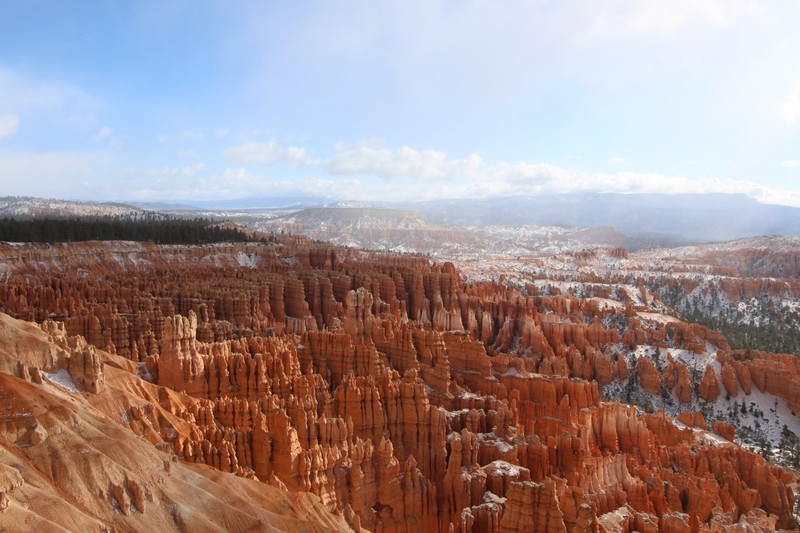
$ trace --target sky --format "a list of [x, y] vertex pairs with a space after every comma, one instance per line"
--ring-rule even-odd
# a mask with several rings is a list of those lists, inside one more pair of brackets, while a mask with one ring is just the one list
[[800, 3], [793, 0], [478, 0], [184, 1], [0, 0], [0, 194], [97, 201], [207, 202], [251, 198], [255, 206], [293, 197], [332, 201], [384, 201], [581, 192], [741, 192], [763, 202], [800, 206]]

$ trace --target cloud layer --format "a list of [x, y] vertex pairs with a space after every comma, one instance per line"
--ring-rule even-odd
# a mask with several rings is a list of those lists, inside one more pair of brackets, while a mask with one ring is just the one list
[[6, 138], [11, 136], [15, 134], [19, 125], [20, 120], [18, 115], [14, 114], [7, 114], [3, 115], [0, 115], [0, 139]]
[[794, 127], [800, 127], [800, 81], [797, 81], [792, 92], [780, 108], [780, 114], [785, 123]]
[[304, 149], [291, 146], [287, 147], [281, 147], [275, 139], [263, 143], [253, 142], [229, 148], [224, 153], [225, 158], [231, 161], [242, 164], [273, 165], [279, 163], [285, 163], [291, 166], [298, 166], [311, 164], [308, 154]]
[[[341, 200], [388, 200], [597, 191], [622, 192], [722, 192], [747, 194], [766, 201], [798, 205], [800, 126], [800, 34], [796, 30], [800, 3], [784, 0], [644, 0], [484, 1], [396, 0], [337, 3], [312, 1], [307, 5], [246, 2], [232, 10], [225, 4], [172, 2], [163, 7], [135, 4], [126, 12], [107, 6], [21, 4], [8, 18], [0, 18], [0, 35], [10, 43], [0, 67], [0, 189], [17, 193], [104, 199], [180, 200], [290, 195]], [[89, 35], [81, 21], [102, 11], [104, 25]], [[108, 68], [110, 56], [122, 58], [123, 68]]]

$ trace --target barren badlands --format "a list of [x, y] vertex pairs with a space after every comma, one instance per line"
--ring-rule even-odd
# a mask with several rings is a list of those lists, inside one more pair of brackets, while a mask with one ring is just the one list
[[0, 531], [207, 531], [680, 532], [767, 531], [794, 528], [795, 482], [788, 437], [800, 434], [800, 362], [796, 355], [734, 349], [721, 333], [677, 318], [691, 308], [751, 325], [754, 319], [792, 324], [798, 310], [800, 247], [796, 238], [753, 239], [726, 245], [631, 252], [619, 247], [586, 247], [527, 256], [500, 254], [444, 259], [409, 253], [372, 252], [283, 235], [275, 243], [187, 246], [102, 242], [47, 245], [0, 243]]

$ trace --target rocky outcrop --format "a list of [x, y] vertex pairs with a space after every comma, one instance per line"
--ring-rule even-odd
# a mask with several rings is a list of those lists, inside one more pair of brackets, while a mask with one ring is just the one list
[[705, 400], [709, 402], [714, 402], [719, 396], [720, 392], [718, 382], [714, 368], [712, 365], [707, 365], [704, 375], [699, 387], [699, 395]]
[[723, 385], [727, 395], [733, 398], [737, 396], [739, 391], [739, 383], [734, 365], [727, 361], [723, 360], [721, 368], [721, 376]]
[[734, 442], [735, 434], [735, 427], [732, 425], [719, 420], [714, 422], [713, 428], [713, 432], [731, 442]]
[[652, 360], [646, 357], [641, 357], [637, 362], [636, 368], [641, 386], [647, 392], [655, 395], [660, 393], [662, 383], [661, 380], [661, 376]]
[[[0, 372], [0, 456], [13, 459], [13, 464], [0, 465], [0, 526], [10, 532], [68, 530], [155, 530], [168, 532], [189, 530], [214, 532], [251, 530], [269, 527], [278, 531], [351, 531], [344, 519], [329, 512], [317, 497], [305, 492], [289, 493], [253, 480], [232, 476], [211, 468], [201, 468], [183, 461], [176, 461], [88, 403], [80, 401], [58, 386], [39, 385]], [[107, 406], [124, 400], [116, 386], [125, 385], [119, 374], [93, 396], [102, 400]], [[17, 424], [8, 417], [11, 412], [24, 426], [34, 425], [51, 438], [39, 440], [14, 441]]]
[[[36, 455], [56, 485], [70, 478], [59, 461], [85, 475], [75, 501], [101, 501], [106, 508], [92, 520], [125, 529], [175, 503], [175, 512], [189, 528], [214, 530], [187, 499], [173, 494], [169, 481], [229, 486], [238, 496], [228, 529], [259, 529], [262, 515], [243, 499], [262, 502], [273, 486], [289, 493], [278, 504], [334, 530], [343, 524], [372, 531], [637, 531], [735, 529], [742, 520], [786, 527], [791, 519], [793, 476], [745, 450], [709, 436], [701, 413], [682, 416], [686, 429], [662, 414], [643, 415], [634, 407], [603, 400], [601, 393], [621, 379], [651, 394], [691, 402], [693, 394], [686, 353], [708, 357], [716, 345], [721, 372], [709, 364], [697, 392], [705, 402], [752, 386], [795, 402], [793, 364], [787, 357], [729, 352], [714, 332], [679, 323], [651, 320], [637, 300], [654, 298], [643, 284], [618, 295], [610, 285], [593, 281], [592, 297], [497, 282], [465, 284], [452, 264], [430, 264], [422, 257], [385, 255], [288, 241], [280, 246], [163, 247], [123, 243], [93, 252], [86, 246], [3, 248], [8, 281], [0, 289], [3, 309], [42, 323], [40, 327], [7, 318], [0, 320], [0, 370], [21, 384], [3, 399], [13, 414], [31, 408], [34, 417], [0, 417], [1, 442], [18, 450], [52, 450], [68, 422], [50, 420], [75, 408], [55, 405], [51, 415], [33, 409], [43, 394], [84, 403], [103, 424], [98, 434], [118, 436], [128, 450], [117, 468], [97, 453], [101, 474], [82, 470], [58, 453]], [[5, 489], [0, 476], [0, 507], [19, 514], [41, 483]], [[714, 431], [731, 441], [734, 430], [716, 420]], [[621, 305], [600, 305], [614, 295], [626, 301]], [[225, 517], [224, 505], [213, 503], [209, 511]], [[145, 467], [133, 467], [139, 453], [146, 453]], [[625, 357], [641, 354], [633, 369]], [[30, 404], [18, 403], [17, 396], [30, 397]]]
[[688, 370], [684, 364], [679, 361], [674, 360], [670, 358], [669, 363], [664, 375], [665, 386], [674, 392], [681, 403], [691, 403], [693, 392]]
[[800, 370], [800, 361], [796, 356], [785, 354], [770, 354], [754, 350], [734, 352], [734, 358], [739, 359], [742, 370], [740, 380], [748, 384], [749, 379], [761, 391], [777, 396], [786, 400], [790, 409], [795, 412], [800, 412]]

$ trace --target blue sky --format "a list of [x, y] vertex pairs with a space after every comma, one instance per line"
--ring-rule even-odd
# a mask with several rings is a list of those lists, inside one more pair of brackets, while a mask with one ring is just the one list
[[0, 1], [0, 194], [91, 200], [180, 201], [313, 196], [333, 200], [424, 199], [581, 191], [648, 192], [738, 192], [769, 203], [800, 204], [800, 1], [688, 0], [385, 1], [253, 2], [152, 1]]

